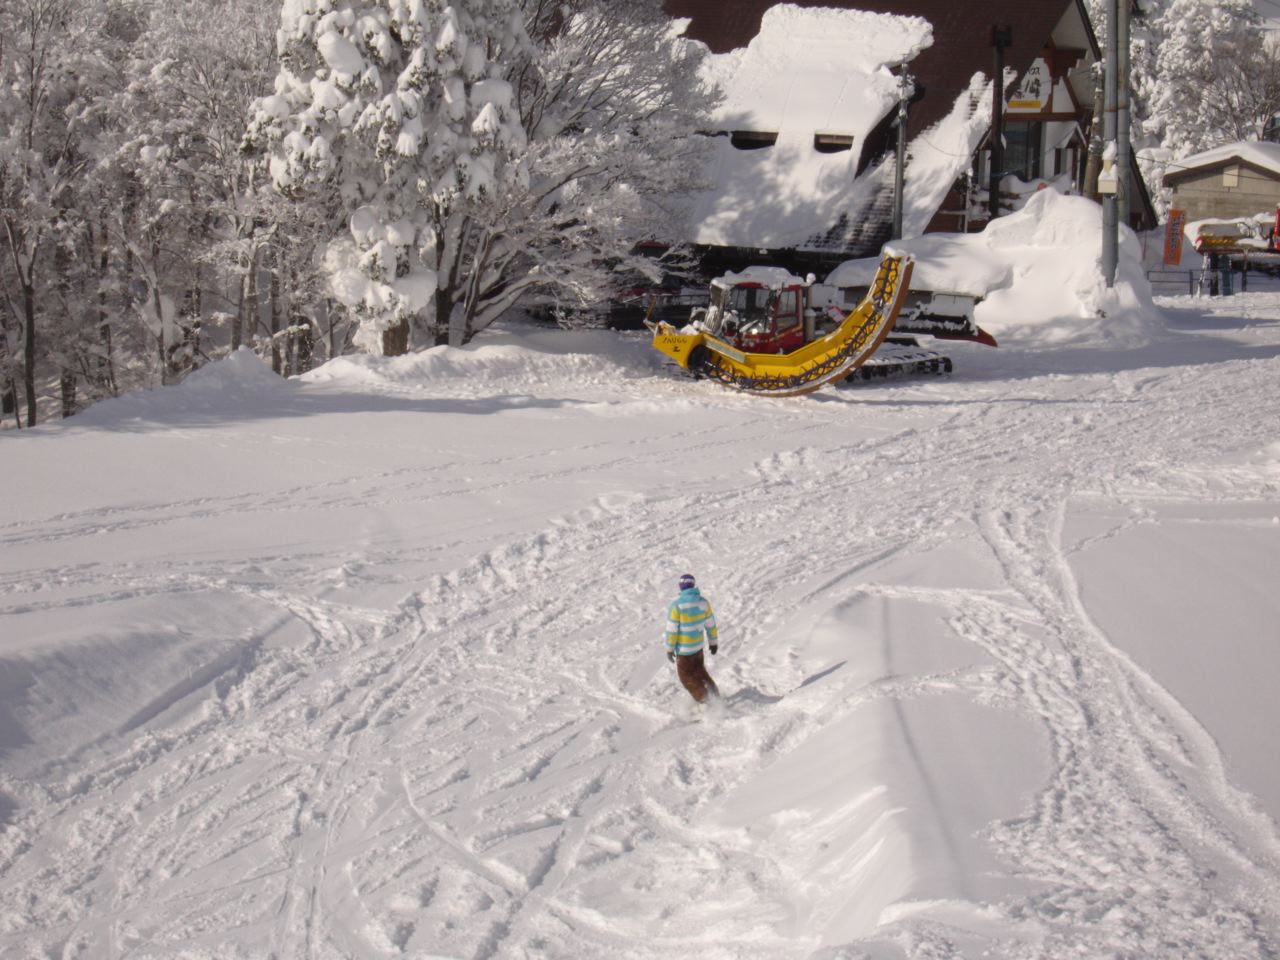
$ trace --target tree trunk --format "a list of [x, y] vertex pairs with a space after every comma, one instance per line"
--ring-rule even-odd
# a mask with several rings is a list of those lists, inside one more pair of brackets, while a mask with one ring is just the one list
[[318, 323], [318, 331], [323, 336], [327, 336], [327, 343], [329, 359], [333, 359], [337, 354], [337, 343], [335, 333], [336, 322], [327, 297], [320, 297], [316, 303], [314, 308]]
[[[10, 376], [5, 376], [0, 382], [0, 416], [13, 415], [17, 428], [21, 429], [22, 425], [18, 407], [17, 393], [15, 381]], [[8, 359], [10, 345], [9, 332], [4, 323], [0, 320], [0, 359]]]
[[152, 306], [155, 311], [158, 325], [157, 343], [160, 366], [161, 384], [166, 385], [171, 382], [170, 371], [170, 359], [166, 333], [166, 326], [163, 311], [163, 304], [157, 282], [152, 284]]
[[450, 292], [447, 288], [443, 289], [438, 288], [434, 296], [435, 303], [433, 325], [433, 343], [437, 346], [448, 345], [452, 310], [452, 297]]
[[76, 401], [77, 379], [74, 370], [64, 368], [60, 374], [60, 385], [61, 415], [63, 419], [73, 416], [77, 411]]
[[280, 327], [281, 306], [280, 301], [281, 290], [280, 275], [280, 254], [277, 249], [272, 254], [269, 289], [270, 311], [271, 353], [271, 364], [273, 372], [280, 375], [284, 375], [284, 368], [281, 348]]
[[302, 311], [300, 299], [297, 295], [298, 287], [298, 279], [296, 269], [290, 268], [288, 276], [289, 282], [285, 292], [288, 305], [288, 324], [291, 331], [290, 344], [290, 375], [296, 376], [311, 369], [315, 343], [316, 327], [309, 316]]
[[110, 242], [105, 215], [100, 222], [100, 238], [101, 246], [99, 262], [98, 291], [98, 325], [99, 337], [102, 353], [98, 363], [98, 374], [102, 387], [112, 396], [118, 396], [118, 388], [114, 372], [113, 339], [112, 330], [107, 307], [107, 288], [110, 269]]
[[[55, 246], [54, 259], [57, 295], [62, 306], [64, 330], [57, 353], [59, 372], [60, 415], [64, 419], [74, 416], [76, 408], [77, 377], [75, 367], [76, 359], [84, 349], [81, 339], [80, 325], [77, 321], [78, 308], [71, 306], [87, 300], [87, 291], [84, 285], [85, 274], [73, 267], [73, 251], [63, 244]], [[78, 281], [73, 285], [73, 277]]]
[[231, 349], [233, 353], [240, 348], [243, 338], [243, 329], [248, 297], [248, 273], [240, 278], [237, 311], [232, 323], [231, 334]]
[[410, 325], [408, 319], [404, 318], [398, 321], [392, 326], [384, 330], [382, 334], [382, 347], [384, 356], [400, 356], [408, 354]]
[[258, 250], [256, 246], [252, 254], [246, 284], [247, 328], [247, 339], [250, 346], [255, 342], [260, 318], [260, 312], [258, 300]]
[[36, 355], [35, 302], [35, 292], [29, 276], [22, 281], [24, 317], [24, 369], [23, 378], [27, 410], [27, 427], [33, 427], [37, 424], [35, 359]]
[[[0, 418], [11, 414], [14, 415], [16, 426], [20, 429], [22, 425], [20, 417], [17, 412], [17, 400], [16, 385], [11, 376], [5, 375], [0, 380]], [[6, 317], [11, 314], [0, 314], [0, 369], [7, 369], [12, 343]]]
[[307, 372], [311, 369], [314, 355], [315, 341], [314, 329], [309, 319], [305, 319], [298, 325], [294, 371], [295, 375]]

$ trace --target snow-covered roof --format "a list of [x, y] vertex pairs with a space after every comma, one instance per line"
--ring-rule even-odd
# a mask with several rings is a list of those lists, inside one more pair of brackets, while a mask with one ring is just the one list
[[932, 29], [925, 19], [829, 8], [809, 9], [781, 3], [764, 14], [759, 35], [743, 50], [712, 58], [712, 74], [724, 84], [727, 96], [716, 115], [722, 129], [801, 132], [811, 137], [814, 131], [859, 135], [880, 119], [896, 98], [896, 84], [886, 67], [910, 59], [932, 42]]
[[781, 289], [786, 287], [807, 285], [808, 281], [781, 267], [767, 266], [751, 266], [740, 272], [729, 272], [713, 280], [712, 284], [726, 288], [741, 284], [757, 284], [770, 289]]
[[[704, 178], [712, 187], [689, 198], [689, 241], [710, 246], [815, 251], [853, 256], [875, 254], [889, 235], [893, 211], [893, 155], [889, 122], [900, 97], [896, 71], [904, 65], [924, 94], [911, 108], [902, 234], [915, 237], [926, 230], [958, 176], [966, 170], [990, 123], [990, 22], [1009, 23], [1023, 41], [1008, 54], [1007, 68], [1023, 70], [1060, 26], [1076, 26], [1069, 38], [1091, 41], [1087, 23], [1071, 0], [992, 0], [982, 7], [983, 18], [948, 0], [835, 0], [813, 7], [762, 0], [666, 0], [664, 7], [671, 16], [687, 19], [686, 35], [710, 46], [708, 73], [727, 93], [715, 119], [718, 132]], [[756, 149], [746, 142], [732, 132], [757, 134]], [[841, 138], [836, 142], [817, 143], [819, 137]]]
[[1244, 162], [1280, 176], [1280, 143], [1266, 142], [1236, 142], [1211, 149], [1176, 161], [1170, 165], [1165, 174], [1166, 182], [1176, 180], [1193, 172], [1222, 165], [1232, 161]]
[[[897, 103], [897, 82], [889, 66], [911, 59], [932, 41], [932, 29], [923, 19], [828, 8], [808, 9], [782, 3], [764, 13], [759, 34], [743, 49], [709, 57], [708, 74], [727, 94], [714, 119], [721, 136], [716, 137], [707, 178], [715, 186], [693, 198], [691, 217], [694, 242], [727, 246], [789, 247], [803, 245], [816, 231], [825, 232], [843, 212], [861, 207], [875, 191], [857, 180], [857, 167], [866, 135]], [[735, 132], [776, 135], [773, 145], [743, 150], [729, 134]], [[823, 153], [814, 146], [816, 134], [847, 138], [849, 149]]]

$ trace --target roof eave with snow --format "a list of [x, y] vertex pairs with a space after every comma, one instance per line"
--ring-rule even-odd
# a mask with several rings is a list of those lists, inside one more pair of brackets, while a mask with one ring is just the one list
[[1186, 179], [1237, 163], [1246, 164], [1280, 179], [1280, 143], [1262, 142], [1238, 142], [1225, 145], [1175, 161], [1175, 169], [1166, 172], [1164, 178], [1166, 185], [1172, 185]]

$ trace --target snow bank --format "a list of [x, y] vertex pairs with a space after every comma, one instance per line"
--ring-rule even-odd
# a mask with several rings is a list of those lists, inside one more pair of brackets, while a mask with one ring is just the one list
[[417, 390], [439, 384], [467, 382], [484, 389], [545, 381], [548, 377], [567, 375], [587, 383], [650, 375], [662, 360], [649, 346], [648, 335], [630, 335], [607, 331], [574, 331], [505, 327], [489, 333], [466, 347], [440, 346], [396, 358], [361, 355], [341, 356], [298, 378], [304, 382], [362, 390], [372, 388], [392, 391]]
[[181, 390], [188, 394], [215, 394], [221, 396], [255, 396], [281, 392], [284, 382], [270, 367], [248, 347], [242, 347], [225, 359], [205, 366], [193, 372], [182, 381]]
[[181, 383], [99, 402], [69, 423], [74, 426], [120, 426], [132, 421], [150, 421], [175, 415], [211, 419], [243, 414], [248, 410], [262, 411], [269, 410], [292, 392], [292, 386], [278, 375], [248, 347], [242, 347], [231, 355], [193, 371]]
[[346, 393], [410, 394], [443, 387], [483, 392], [524, 389], [566, 376], [588, 385], [651, 376], [661, 365], [663, 358], [650, 348], [647, 335], [602, 331], [572, 331], [501, 325], [475, 343], [461, 348], [442, 346], [395, 358], [356, 354], [336, 358], [299, 377], [286, 381], [248, 347], [194, 371], [180, 383], [101, 402], [65, 424], [70, 428], [93, 426], [121, 429], [161, 422], [199, 424], [220, 420], [290, 413], [311, 394], [299, 391], [305, 385], [325, 386]]
[[[894, 247], [915, 256], [912, 289], [965, 294], [984, 298], [975, 310], [976, 321], [1004, 344], [1031, 348], [1093, 343], [1109, 346], [1136, 346], [1149, 342], [1164, 321], [1153, 301], [1137, 238], [1128, 228], [1121, 229], [1120, 258], [1115, 287], [1107, 290], [1101, 273], [1102, 211], [1096, 202], [1046, 189], [1034, 194], [1022, 209], [994, 221], [980, 234], [933, 234], [894, 243]], [[832, 286], [857, 286], [869, 283], [877, 261], [867, 258], [841, 264], [825, 281]]]

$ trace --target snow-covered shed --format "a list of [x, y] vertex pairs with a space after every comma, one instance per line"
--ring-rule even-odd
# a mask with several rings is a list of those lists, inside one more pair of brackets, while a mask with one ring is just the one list
[[[774, 0], [666, 0], [664, 8], [672, 18], [688, 20], [685, 36], [706, 44], [712, 53], [710, 72], [727, 94], [717, 113], [713, 155], [705, 176], [709, 188], [690, 199], [691, 238], [727, 266], [763, 259], [805, 269], [876, 253], [893, 232], [895, 120], [904, 89], [910, 91], [902, 235], [980, 229], [987, 219], [994, 74], [998, 54], [1006, 80], [1001, 114], [1002, 190], [1023, 193], [1047, 183], [1064, 192], [1079, 192], [1084, 180], [1094, 95], [1090, 68], [1101, 52], [1081, 0], [983, 0], [963, 5], [950, 0], [824, 0], [778, 3]], [[1154, 221], [1146, 191], [1139, 184], [1136, 218]], [[1017, 201], [1002, 196], [1005, 211]]]
[[1188, 219], [1192, 221], [1211, 218], [1226, 219], [1251, 216], [1261, 213], [1274, 213], [1280, 203], [1280, 142], [1237, 142], [1218, 147], [1174, 162], [1165, 170], [1164, 185], [1172, 190], [1172, 208], [1186, 211]]

